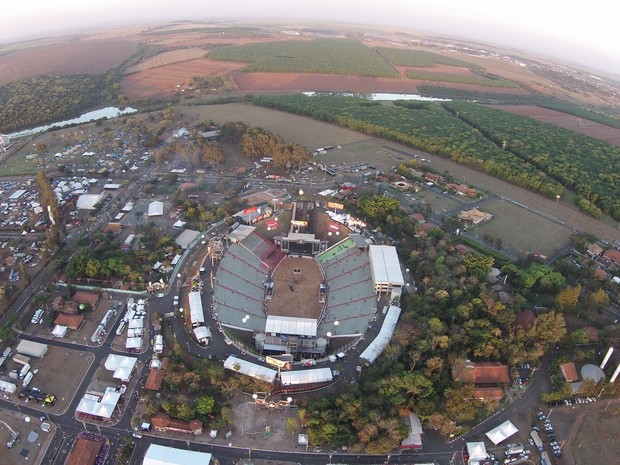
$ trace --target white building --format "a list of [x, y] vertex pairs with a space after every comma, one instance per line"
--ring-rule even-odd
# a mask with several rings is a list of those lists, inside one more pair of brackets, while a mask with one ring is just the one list
[[192, 464], [209, 465], [212, 459], [212, 454], [202, 452], [178, 449], [170, 447], [155, 444], [151, 444], [147, 450], [143, 461], [143, 465], [188, 465]]
[[404, 280], [396, 250], [394, 246], [371, 245], [369, 248], [369, 253], [373, 283], [376, 294], [386, 294], [390, 296], [390, 300], [399, 300], [402, 293], [402, 289], [404, 285]]

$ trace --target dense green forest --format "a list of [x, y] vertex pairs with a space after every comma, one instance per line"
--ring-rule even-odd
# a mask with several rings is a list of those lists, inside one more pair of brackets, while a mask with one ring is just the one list
[[457, 67], [468, 68], [472, 69], [478, 66], [461, 60], [422, 50], [401, 49], [386, 47], [375, 47], [375, 50], [385, 58], [389, 62], [394, 65], [400, 66], [419, 67], [434, 67], [440, 64]]
[[218, 47], [209, 53], [208, 58], [216, 60], [245, 62], [250, 63], [242, 70], [252, 72], [295, 72], [345, 74], [368, 76], [380, 76], [397, 77], [398, 75], [392, 67], [384, 61], [379, 54], [357, 41], [341, 39], [318, 39], [310, 42], [304, 41], [291, 41], [248, 44], [239, 46]]
[[462, 102], [447, 102], [442, 105], [482, 134], [489, 140], [498, 145], [506, 144], [506, 151], [514, 154], [526, 162], [532, 164], [548, 175], [559, 181], [568, 189], [573, 190], [588, 202], [579, 202], [580, 208], [596, 217], [598, 212], [589, 205], [594, 205], [616, 220], [620, 220], [620, 200], [618, 196], [620, 189], [620, 147], [611, 145], [599, 140], [529, 118], [479, 105]]
[[620, 189], [620, 148], [595, 139], [525, 117], [475, 104], [463, 102], [426, 103], [399, 101], [390, 106], [354, 97], [289, 95], [256, 97], [254, 101], [259, 104], [332, 122], [376, 136], [407, 144], [434, 154], [445, 156], [517, 185], [540, 193], [550, 198], [562, 195], [564, 188], [574, 190], [580, 197], [578, 204], [583, 210], [595, 217], [601, 216], [598, 209], [616, 220], [620, 220], [620, 200], [616, 197]]
[[492, 87], [503, 88], [517, 88], [520, 86], [517, 83], [495, 76], [488, 74], [481, 74], [478, 76], [466, 76], [457, 74], [407, 71], [406, 76], [411, 79], [418, 80], [468, 84], [472, 85]]
[[289, 95], [290, 96], [258, 96], [253, 100], [258, 104], [304, 115], [331, 122], [376, 136], [407, 144], [428, 152], [448, 157], [456, 161], [473, 167], [491, 175], [552, 198], [563, 193], [562, 185], [531, 164], [509, 151], [502, 150], [496, 143], [487, 139], [481, 132], [450, 113], [440, 103], [426, 102], [421, 106], [417, 101], [414, 106], [407, 102], [395, 102], [397, 105], [385, 105], [359, 98], [350, 97]]
[[108, 87], [105, 76], [99, 75], [78, 75], [66, 76], [46, 75], [23, 78], [0, 87], [0, 132], [9, 132], [23, 128], [51, 122], [64, 118], [74, 116], [80, 112], [89, 109], [103, 100], [108, 94]]
[[553, 105], [556, 99], [540, 94], [527, 94], [503, 93], [490, 91], [486, 92], [448, 87], [438, 84], [436, 85], [417, 85], [416, 88], [419, 94], [425, 96], [439, 98], [445, 98], [459, 100], [467, 100], [481, 103], [498, 104], [526, 105], [530, 104], [535, 105], [545, 106], [546, 104]]
[[600, 109], [594, 110], [566, 102], [556, 101], [558, 102], [553, 102], [541, 103], [539, 106], [584, 118], [585, 119], [603, 124], [615, 128], [620, 129], [620, 116], [617, 111]]

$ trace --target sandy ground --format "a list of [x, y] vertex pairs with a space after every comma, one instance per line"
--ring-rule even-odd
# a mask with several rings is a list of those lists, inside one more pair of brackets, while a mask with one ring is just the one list
[[[21, 413], [8, 410], [0, 410], [0, 441], [3, 450], [1, 455], [0, 462], [4, 465], [22, 465], [25, 463], [40, 463], [56, 431], [56, 426], [48, 421], [51, 428], [49, 432], [45, 432], [41, 428], [42, 421], [38, 418], [28, 417]], [[12, 435], [10, 429], [20, 434], [18, 440], [11, 449], [6, 448], [5, 445]], [[35, 432], [38, 435], [33, 443], [28, 440], [28, 436], [31, 432]], [[25, 457], [21, 455], [25, 453]]]
[[[37, 387], [44, 393], [56, 395], [57, 399], [54, 406], [47, 406], [28, 399], [19, 399], [17, 394], [22, 386], [19, 382], [18, 391], [12, 395], [12, 400], [18, 405], [22, 405], [42, 411], [57, 414], [64, 413], [69, 406], [83, 378], [94, 360], [94, 354], [78, 350], [70, 350], [58, 347], [50, 346], [47, 354], [41, 359], [31, 358], [32, 370], [38, 369], [39, 371], [28, 386], [30, 388]], [[7, 365], [7, 372], [21, 366], [11, 360]]]
[[[315, 260], [306, 258], [287, 257], [278, 266], [273, 276], [275, 284], [273, 298], [267, 302], [267, 311], [269, 315], [275, 315], [315, 319], [319, 317], [322, 306], [318, 299], [319, 286], [323, 279], [319, 268]], [[292, 273], [295, 268], [301, 269], [301, 276], [297, 283]]]

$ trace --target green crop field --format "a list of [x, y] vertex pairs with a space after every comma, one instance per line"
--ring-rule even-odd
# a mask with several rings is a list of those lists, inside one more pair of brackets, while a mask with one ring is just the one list
[[242, 71], [255, 72], [290, 72], [344, 74], [366, 76], [376, 76], [397, 77], [396, 71], [376, 52], [357, 41], [341, 39], [318, 39], [310, 42], [300, 41], [268, 42], [215, 48], [207, 57], [214, 60], [245, 62], [249, 63]]
[[389, 62], [398, 66], [421, 67], [433, 67], [440, 64], [457, 67], [474, 69], [476, 65], [460, 60], [421, 50], [415, 50], [401, 49], [382, 47], [376, 47], [375, 50], [385, 58]]
[[507, 88], [517, 88], [520, 86], [516, 83], [499, 77], [482, 75], [479, 77], [469, 76], [465, 76], [443, 73], [417, 72], [407, 71], [406, 76], [411, 79], [419, 80], [443, 82], [467, 84], [481, 86]]

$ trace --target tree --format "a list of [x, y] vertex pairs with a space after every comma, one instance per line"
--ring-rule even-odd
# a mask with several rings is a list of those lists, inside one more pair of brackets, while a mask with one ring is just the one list
[[568, 286], [557, 294], [555, 301], [556, 305], [563, 311], [567, 311], [574, 310], [579, 302], [579, 298], [581, 294], [581, 285], [577, 284], [576, 286], [572, 287]]
[[202, 416], [205, 416], [213, 412], [214, 404], [215, 406], [215, 401], [212, 397], [208, 396], [203, 396], [195, 399], [195, 409], [198, 414]]
[[438, 430], [442, 435], [447, 438], [452, 436], [456, 429], [456, 426], [454, 422], [447, 418], [442, 414], [438, 412], [434, 412], [427, 420], [427, 427]]
[[298, 426], [297, 419], [293, 417], [289, 417], [286, 421], [286, 431], [292, 434], [294, 434], [297, 430]]
[[444, 392], [445, 406], [444, 404], [445, 410], [449, 417], [458, 423], [472, 421], [475, 417], [478, 410], [482, 404], [479, 400], [474, 397], [473, 392], [473, 386], [469, 384], [466, 384], [459, 387], [448, 389]]
[[494, 258], [490, 256], [481, 255], [470, 253], [465, 256], [463, 260], [467, 270], [469, 273], [480, 278], [485, 277], [490, 270], [494, 263]]
[[597, 310], [607, 306], [609, 303], [609, 298], [605, 291], [601, 288], [596, 291], [592, 292], [588, 297], [587, 301], [587, 305], [588, 309], [593, 310]]

